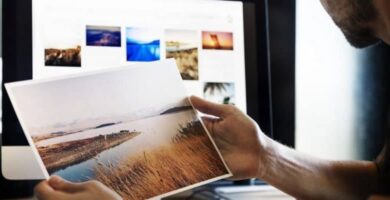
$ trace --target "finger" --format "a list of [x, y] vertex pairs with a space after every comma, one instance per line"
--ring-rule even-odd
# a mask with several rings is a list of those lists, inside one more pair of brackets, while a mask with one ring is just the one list
[[58, 176], [52, 176], [49, 180], [49, 184], [56, 190], [72, 193], [80, 191], [84, 189], [84, 184], [76, 183], [72, 183], [65, 180]]
[[217, 124], [215, 124], [217, 120], [220, 120], [215, 118], [204, 116], [202, 116], [202, 121], [208, 131], [211, 135], [212, 136], [214, 137], [215, 133], [214, 134], [215, 125]]
[[205, 100], [195, 96], [191, 96], [190, 99], [191, 102], [194, 107], [201, 112], [207, 114], [212, 115], [223, 118], [224, 117], [227, 115], [227, 106], [222, 104], [219, 104], [208, 101]]
[[46, 180], [44, 181], [43, 181], [36, 186], [34, 190], [35, 196], [40, 200], [45, 200], [54, 199], [56, 197], [57, 193], [49, 184], [50, 183]]

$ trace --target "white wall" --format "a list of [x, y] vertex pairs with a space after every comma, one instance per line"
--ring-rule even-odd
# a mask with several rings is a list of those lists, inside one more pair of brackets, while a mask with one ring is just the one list
[[356, 104], [354, 100], [354, 84], [358, 66], [355, 61], [355, 54], [357, 51], [348, 44], [340, 30], [336, 27], [331, 19], [322, 7], [319, 0], [297, 0], [296, 69], [296, 148], [300, 151], [323, 158], [336, 159], [356, 159], [357, 156], [354, 150], [356, 146], [354, 138], [354, 128], [356, 121], [354, 114], [354, 109]]

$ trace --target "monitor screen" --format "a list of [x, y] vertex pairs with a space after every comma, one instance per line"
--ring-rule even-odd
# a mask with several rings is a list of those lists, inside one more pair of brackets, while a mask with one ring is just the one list
[[243, 2], [238, 1], [192, 0], [87, 0], [64, 0], [60, 1], [46, 0], [33, 0], [32, 5], [33, 78], [35, 79], [81, 72], [105, 68], [130, 65], [134, 63], [158, 61], [163, 59], [172, 58], [176, 60], [177, 66], [189, 94], [199, 96], [218, 103], [234, 104], [246, 113], [247, 108], [246, 101], [244, 39], [244, 31]]

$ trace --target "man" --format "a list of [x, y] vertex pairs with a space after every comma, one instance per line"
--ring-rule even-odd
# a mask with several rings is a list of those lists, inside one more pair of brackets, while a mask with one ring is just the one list
[[[204, 118], [205, 124], [212, 135], [223, 156], [234, 175], [233, 179], [259, 178], [299, 199], [368, 199], [372, 200], [389, 199], [383, 195], [390, 195], [390, 139], [386, 139], [386, 144], [376, 162], [360, 161], [330, 161], [314, 158], [297, 152], [274, 141], [263, 134], [257, 124], [234, 106], [215, 104], [196, 97], [191, 97], [192, 102], [196, 109], [204, 113], [215, 116], [217, 118]], [[365, 47], [381, 41], [390, 44], [390, 0], [321, 0], [324, 7], [352, 45], [359, 48]], [[38, 198], [47, 199], [120, 199], [120, 197], [100, 183], [94, 182], [81, 183], [77, 184], [67, 182], [56, 176], [47, 181], [41, 183], [35, 188]], [[388, 122], [390, 128], [390, 115]]]

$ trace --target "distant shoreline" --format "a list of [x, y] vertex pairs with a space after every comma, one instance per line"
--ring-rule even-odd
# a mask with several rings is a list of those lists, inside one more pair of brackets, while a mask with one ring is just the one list
[[44, 134], [46, 135], [32, 137], [35, 144], [36, 143], [45, 140], [51, 139], [53, 138], [60, 137], [73, 134], [78, 133], [89, 130], [97, 129], [106, 127], [116, 125], [121, 123], [123, 122], [118, 122], [114, 123], [107, 123], [98, 125], [93, 127], [89, 127], [84, 129], [75, 130], [67, 132], [68, 131], [60, 131], [52, 133]]
[[[32, 136], [33, 142], [36, 144], [42, 141], [51, 139], [64, 136], [78, 133], [90, 130], [103, 128], [120, 124], [124, 123], [124, 121], [119, 121], [117, 122], [110, 122], [94, 125], [96, 126], [91, 126], [84, 128], [68, 130], [61, 130], [54, 132], [43, 134], [39, 136]], [[193, 109], [192, 106], [188, 105], [183, 105], [181, 106], [172, 107], [170, 108], [165, 110], [155, 114], [156, 115], [150, 116], [140, 117], [139, 119], [135, 119], [128, 122], [134, 121], [137, 121], [143, 119], [145, 119], [151, 117], [168, 114], [173, 114], [179, 112], [189, 111], [189, 110]]]
[[123, 143], [141, 134], [140, 132], [131, 132], [127, 130], [123, 130], [118, 133], [113, 133], [105, 136], [101, 135], [91, 138], [74, 141], [66, 142], [52, 145], [45, 147], [38, 147], [38, 151], [49, 173], [55, 172], [59, 170], [70, 166], [90, 159], [102, 152], [113, 147]]

